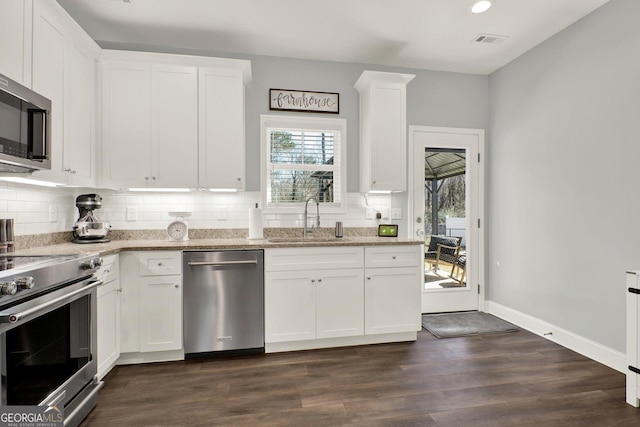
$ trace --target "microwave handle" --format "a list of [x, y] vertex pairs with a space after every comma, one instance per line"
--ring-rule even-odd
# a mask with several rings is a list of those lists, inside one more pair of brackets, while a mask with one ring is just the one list
[[[29, 137], [30, 152], [32, 153], [32, 160], [46, 160], [48, 156], [46, 149], [47, 117], [46, 110], [32, 109], [28, 109], [28, 124], [31, 131]], [[34, 135], [39, 135], [42, 140], [34, 141]]]

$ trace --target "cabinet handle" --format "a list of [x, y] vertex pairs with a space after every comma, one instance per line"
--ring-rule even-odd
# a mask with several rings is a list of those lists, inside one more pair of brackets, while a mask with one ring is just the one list
[[122, 291], [122, 288], [118, 288], [116, 291], [119, 293], [123, 292]]

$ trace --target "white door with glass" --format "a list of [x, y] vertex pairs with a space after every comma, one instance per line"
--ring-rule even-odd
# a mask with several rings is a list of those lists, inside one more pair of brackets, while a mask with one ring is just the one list
[[410, 126], [409, 144], [412, 173], [410, 177], [410, 206], [409, 231], [412, 237], [425, 240], [425, 262], [422, 298], [422, 313], [429, 313], [484, 309], [483, 268], [483, 244], [480, 214], [483, 210], [483, 170], [481, 161], [484, 144], [484, 131], [480, 129], [468, 129]]

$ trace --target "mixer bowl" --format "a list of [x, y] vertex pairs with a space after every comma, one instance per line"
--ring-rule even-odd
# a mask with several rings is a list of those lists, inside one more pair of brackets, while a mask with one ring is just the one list
[[111, 227], [110, 223], [104, 222], [77, 222], [73, 228], [74, 235], [78, 238], [103, 238], [107, 236], [107, 234]]

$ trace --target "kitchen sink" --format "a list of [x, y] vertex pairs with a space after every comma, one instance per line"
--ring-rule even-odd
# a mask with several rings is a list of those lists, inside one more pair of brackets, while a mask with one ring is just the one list
[[283, 238], [272, 238], [268, 239], [268, 242], [275, 243], [303, 243], [308, 242], [306, 243], [329, 242], [337, 242], [349, 240], [345, 238], [327, 237], [285, 237]]

